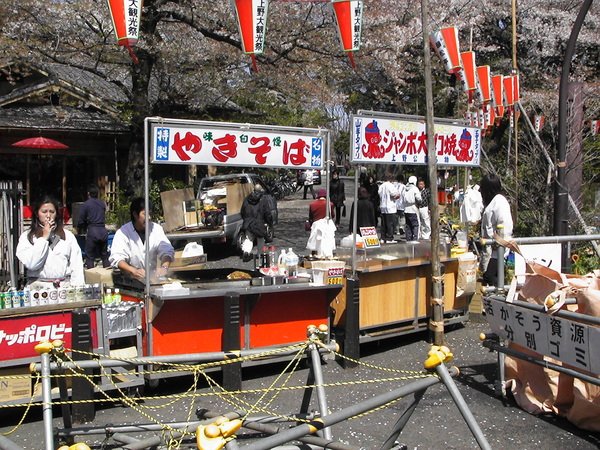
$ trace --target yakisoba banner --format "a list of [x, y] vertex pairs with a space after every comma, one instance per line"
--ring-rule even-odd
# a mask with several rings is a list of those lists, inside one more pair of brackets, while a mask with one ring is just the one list
[[[361, 114], [353, 116], [352, 120], [351, 149], [351, 161], [366, 163], [423, 164], [427, 164], [428, 159], [427, 144], [427, 138], [424, 118], [395, 118], [391, 116]], [[450, 166], [479, 166], [481, 149], [481, 130], [475, 127], [451, 123], [439, 122], [434, 125], [434, 142], [438, 164]]]

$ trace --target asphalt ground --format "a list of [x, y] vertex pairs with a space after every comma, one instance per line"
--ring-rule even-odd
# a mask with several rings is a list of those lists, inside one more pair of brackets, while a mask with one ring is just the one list
[[[533, 416], [520, 409], [510, 398], [505, 401], [495, 396], [497, 356], [481, 346], [477, 336], [489, 329], [480, 316], [473, 316], [471, 321], [447, 331], [444, 338], [454, 354], [453, 364], [461, 370], [454, 382], [492, 449], [594, 449], [600, 447], [600, 435], [576, 428], [564, 419], [552, 415]], [[301, 387], [307, 383], [310, 370], [304, 360], [293, 369], [283, 362], [243, 368], [243, 392], [229, 401], [215, 394], [215, 390], [205, 378], [195, 379], [190, 375], [162, 380], [157, 387], [136, 394], [147, 396], [168, 396], [160, 399], [146, 399], [133, 406], [125, 406], [126, 402], [97, 404], [94, 423], [76, 426], [102, 426], [109, 424], [169, 423], [196, 419], [195, 412], [198, 407], [224, 413], [240, 408], [250, 409], [259, 402], [273, 415], [287, 416], [300, 412], [304, 393]], [[427, 332], [362, 343], [360, 365], [348, 369], [339, 358], [325, 358], [321, 369], [329, 411], [336, 412], [413, 382], [413, 377], [420, 374], [429, 348]], [[437, 384], [427, 390], [398, 439], [407, 449], [464, 449], [479, 448], [445, 385]], [[333, 439], [358, 448], [379, 449], [393, 426], [412, 399], [411, 395], [375, 411], [346, 420], [330, 428]], [[25, 449], [44, 449], [42, 411], [34, 407], [23, 420], [24, 408], [1, 408], [0, 413], [0, 433], [6, 433], [17, 427], [7, 438]], [[275, 246], [293, 248], [299, 254], [305, 254], [304, 245], [308, 236], [304, 231], [302, 223], [307, 214], [309, 201], [297, 194], [290, 199], [280, 202], [280, 222], [276, 229]], [[213, 267], [246, 267], [239, 256], [220, 247], [208, 247], [209, 265]], [[75, 439], [86, 442], [94, 449], [115, 448], [115, 441], [106, 441], [102, 434]], [[263, 437], [245, 430], [237, 435], [240, 448]], [[54, 427], [63, 427], [59, 407], [54, 407]], [[318, 410], [317, 398], [313, 392], [309, 410]], [[161, 433], [147, 432], [133, 435], [137, 440]], [[220, 372], [211, 372], [207, 375], [220, 384]], [[193, 439], [184, 441], [180, 448], [194, 448]], [[341, 225], [347, 229], [348, 218], [344, 218]]]

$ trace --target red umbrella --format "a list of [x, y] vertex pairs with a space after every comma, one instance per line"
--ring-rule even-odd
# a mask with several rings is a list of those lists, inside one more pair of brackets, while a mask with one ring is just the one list
[[[12, 144], [13, 147], [39, 149], [58, 150], [69, 149], [67, 145], [52, 139], [39, 136], [37, 137], [27, 138], [16, 142]], [[66, 162], [63, 158], [62, 191], [62, 196], [63, 206], [66, 202]], [[28, 154], [27, 158], [26, 191], [27, 199], [27, 203], [30, 204], [30, 172], [29, 174], [30, 158]]]
[[21, 140], [12, 144], [13, 147], [27, 148], [44, 149], [68, 149], [68, 146], [58, 141], [43, 137], [39, 136], [37, 137], [29, 138]]

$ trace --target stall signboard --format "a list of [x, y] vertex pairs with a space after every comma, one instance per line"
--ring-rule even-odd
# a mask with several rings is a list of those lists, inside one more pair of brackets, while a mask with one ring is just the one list
[[[426, 165], [428, 158], [425, 119], [421, 117], [405, 116], [379, 113], [371, 114], [360, 112], [352, 117], [351, 161], [355, 163], [409, 164]], [[434, 138], [437, 160], [437, 164], [448, 166], [461, 166], [466, 167], [479, 166], [480, 161], [482, 133], [480, 129], [459, 123], [436, 119], [434, 126], [435, 133]]]
[[[70, 348], [72, 344], [72, 315], [70, 310], [65, 312], [51, 313], [19, 317], [8, 317], [0, 320], [0, 361], [34, 357], [38, 356], [34, 348], [39, 342], [46, 341], [62, 340], [66, 348]], [[92, 311], [91, 323], [92, 341], [94, 348], [97, 348], [98, 338], [95, 315], [95, 311]]]
[[300, 169], [313, 168], [322, 169], [325, 156], [324, 141], [328, 131], [323, 129], [313, 129], [216, 122], [191, 121], [149, 118], [151, 139], [152, 163], [219, 165], [268, 168], [285, 168]]
[[380, 241], [377, 232], [376, 227], [359, 227], [359, 231], [363, 240], [365, 248], [380, 248]]
[[492, 330], [500, 336], [541, 355], [549, 357], [583, 370], [596, 374], [600, 374], [600, 360], [597, 349], [600, 348], [600, 328], [525, 308], [500, 299], [485, 297], [483, 301], [486, 318]]

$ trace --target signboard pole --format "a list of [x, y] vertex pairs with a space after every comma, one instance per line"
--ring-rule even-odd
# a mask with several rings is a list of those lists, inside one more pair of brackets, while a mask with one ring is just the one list
[[[429, 327], [435, 345], [444, 345], [443, 296], [443, 285], [439, 252], [439, 202], [435, 199], [430, 201], [431, 223], [431, 244], [432, 294], [431, 298], [432, 314], [430, 318]], [[421, 16], [423, 32], [425, 85], [426, 91], [426, 122], [428, 174], [431, 193], [437, 193], [437, 159], [434, 138], [435, 133], [434, 126], [433, 98], [432, 89], [431, 60], [428, 25], [429, 16], [427, 0], [421, 0]]]

